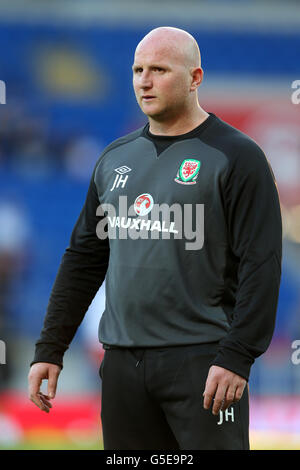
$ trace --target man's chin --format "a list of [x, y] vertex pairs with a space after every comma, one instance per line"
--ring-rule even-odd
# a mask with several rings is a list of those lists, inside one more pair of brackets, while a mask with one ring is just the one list
[[143, 107], [141, 108], [144, 114], [148, 117], [155, 120], [163, 120], [166, 113], [162, 110], [154, 109]]

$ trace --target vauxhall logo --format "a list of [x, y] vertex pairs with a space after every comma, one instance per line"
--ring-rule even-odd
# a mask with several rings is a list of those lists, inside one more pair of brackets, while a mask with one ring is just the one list
[[129, 238], [134, 239], [161, 239], [159, 238], [168, 239], [173, 238], [186, 240], [185, 249], [190, 250], [199, 250], [203, 247], [204, 241], [204, 204], [187, 204], [181, 205], [177, 203], [170, 205], [165, 203], [161, 204], [154, 203], [152, 195], [148, 193], [143, 193], [137, 196], [133, 204], [128, 207], [127, 200], [127, 195], [119, 196], [118, 201], [118, 208], [109, 203], [105, 203], [99, 206], [95, 214], [102, 217], [96, 228], [96, 233], [99, 239], [125, 239]]

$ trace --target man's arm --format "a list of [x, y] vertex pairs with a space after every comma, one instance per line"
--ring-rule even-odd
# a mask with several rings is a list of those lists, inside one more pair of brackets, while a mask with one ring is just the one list
[[[94, 179], [94, 171], [90, 183], [85, 203], [72, 232], [69, 245], [64, 254], [52, 289], [44, 322], [40, 337], [36, 343], [35, 354], [31, 366], [41, 362], [63, 367], [63, 356], [74, 336], [90, 304], [95, 296], [105, 277], [109, 259], [109, 239], [100, 240], [96, 233], [96, 227], [100, 219], [96, 214], [97, 207], [100, 205]], [[39, 382], [40, 377], [39, 373], [41, 369], [34, 367], [39, 377], [32, 376], [32, 369], [29, 375], [31, 381]], [[42, 374], [46, 374], [43, 368]]]
[[206, 385], [204, 402], [205, 408], [209, 407], [214, 396], [216, 401], [214, 411], [219, 412], [224, 398], [224, 409], [239, 399], [249, 377], [251, 365], [258, 356], [265, 352], [271, 341], [274, 329], [281, 274], [282, 242], [282, 226], [279, 197], [273, 173], [261, 149], [254, 142], [250, 142], [242, 149], [242, 154], [229, 165], [224, 191], [224, 200], [228, 229], [228, 236], [231, 252], [238, 262], [238, 286], [236, 294], [236, 303], [228, 335], [220, 341], [218, 353], [212, 365]]

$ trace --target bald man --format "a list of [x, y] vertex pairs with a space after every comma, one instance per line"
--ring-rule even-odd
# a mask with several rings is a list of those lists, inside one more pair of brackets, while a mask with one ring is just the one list
[[[133, 86], [138, 104], [149, 120], [145, 126], [113, 142], [102, 153], [93, 172], [85, 203], [73, 231], [52, 290], [44, 324], [29, 374], [29, 397], [42, 411], [49, 412], [63, 364], [63, 356], [95, 294], [106, 277], [106, 306], [99, 325], [99, 340], [106, 349], [99, 373], [102, 381], [102, 424], [105, 449], [205, 450], [212, 449], [249, 449], [248, 379], [253, 361], [267, 349], [273, 333], [281, 273], [281, 217], [279, 200], [273, 173], [263, 152], [254, 141], [199, 105], [197, 91], [203, 78], [199, 48], [194, 38], [185, 31], [170, 27], [160, 27], [149, 32], [136, 47], [133, 66]], [[39, 392], [42, 379], [48, 379], [48, 395]]]
[[174, 28], [162, 27], [151, 31], [138, 45], [135, 52], [133, 68], [133, 84], [138, 104], [149, 119], [149, 129], [153, 134], [170, 136], [183, 134], [196, 127], [208, 118], [208, 114], [199, 106], [197, 90], [203, 79], [203, 71], [201, 67], [201, 61], [199, 48], [195, 40], [188, 32]]

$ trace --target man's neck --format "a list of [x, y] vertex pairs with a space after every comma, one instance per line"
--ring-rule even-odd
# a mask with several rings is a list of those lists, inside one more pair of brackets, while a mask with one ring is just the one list
[[189, 132], [196, 128], [208, 118], [209, 114], [199, 107], [196, 113], [191, 113], [186, 117], [182, 117], [182, 116], [178, 119], [162, 121], [157, 121], [149, 117], [149, 130], [151, 134], [155, 135], [159, 135], [172, 136], [181, 135]]

